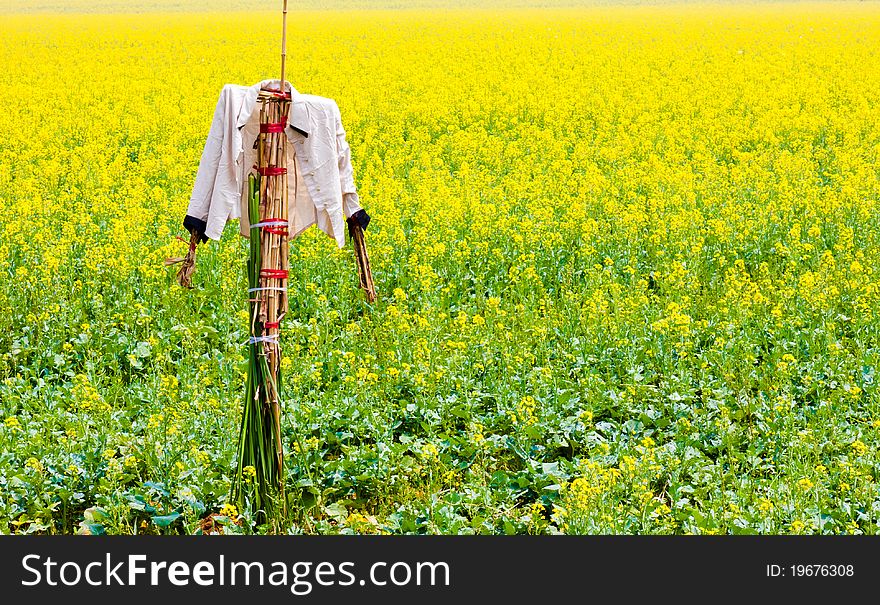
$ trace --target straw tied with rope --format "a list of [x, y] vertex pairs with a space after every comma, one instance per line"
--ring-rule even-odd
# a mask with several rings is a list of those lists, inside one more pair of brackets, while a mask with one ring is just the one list
[[[243, 411], [239, 444], [237, 476], [233, 483], [230, 499], [243, 507], [248, 506], [276, 524], [287, 513], [283, 477], [283, 448], [280, 429], [281, 411], [280, 384], [280, 327], [288, 309], [289, 251], [288, 148], [289, 139], [286, 132], [293, 94], [284, 90], [285, 78], [287, 1], [283, 9], [281, 72], [278, 89], [262, 87], [257, 96], [259, 107], [259, 133], [255, 141], [256, 161], [248, 176], [247, 197], [242, 207], [248, 211], [250, 250], [248, 261], [249, 323], [249, 361], [247, 395]], [[360, 208], [347, 218], [348, 232], [354, 248], [360, 287], [365, 291], [367, 300], [372, 303], [376, 296], [365, 239], [365, 229], [370, 217]], [[186, 217], [191, 234], [188, 251], [184, 257], [166, 259], [166, 265], [181, 263], [176, 279], [181, 286], [191, 289], [198, 243], [206, 240], [207, 222]]]

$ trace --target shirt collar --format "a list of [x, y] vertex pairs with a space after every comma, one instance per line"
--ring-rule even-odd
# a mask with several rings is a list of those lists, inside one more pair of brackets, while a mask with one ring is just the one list
[[[261, 88], [279, 89], [280, 79], [266, 79], [247, 88], [243, 102], [237, 118], [237, 125], [239, 129], [246, 124], [255, 107]], [[285, 80], [285, 89], [289, 90], [291, 95], [291, 105], [289, 111], [289, 122], [292, 127], [308, 136], [309, 124], [305, 106], [300, 94], [289, 82]]]
[[308, 138], [310, 129], [310, 123], [308, 110], [304, 101], [298, 95], [291, 104], [289, 111], [289, 123], [292, 128], [304, 136]]

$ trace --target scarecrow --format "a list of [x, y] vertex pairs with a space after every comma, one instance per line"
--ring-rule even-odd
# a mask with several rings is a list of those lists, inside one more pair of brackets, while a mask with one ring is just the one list
[[265, 80], [251, 86], [224, 85], [218, 100], [183, 225], [190, 232], [189, 249], [184, 258], [168, 259], [167, 264], [182, 263], [177, 275], [179, 285], [190, 288], [198, 243], [219, 239], [228, 220], [240, 219], [240, 233], [250, 241], [248, 262], [249, 352], [248, 380], [238, 447], [238, 467], [230, 498], [233, 502], [260, 512], [264, 519], [277, 519], [286, 513], [283, 476], [283, 450], [280, 427], [282, 406], [280, 390], [280, 326], [288, 310], [289, 242], [314, 224], [334, 240], [341, 249], [345, 243], [345, 224], [355, 249], [359, 282], [371, 303], [376, 297], [364, 236], [370, 217], [359, 204], [348, 145], [338, 106], [332, 99], [299, 93], [285, 78], [287, 0], [283, 7], [281, 79]]

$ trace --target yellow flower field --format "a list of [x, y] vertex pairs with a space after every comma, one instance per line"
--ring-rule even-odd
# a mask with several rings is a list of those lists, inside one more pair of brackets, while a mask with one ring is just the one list
[[[880, 529], [878, 350], [880, 147], [880, 5], [865, 3], [499, 8], [424, 9], [292, 11], [288, 76], [298, 91], [335, 98], [342, 110], [362, 203], [373, 217], [367, 236], [380, 301], [369, 306], [358, 289], [353, 254], [314, 229], [291, 244], [291, 312], [282, 330], [287, 488], [293, 533], [875, 533]], [[206, 515], [227, 533], [266, 531], [227, 502], [244, 387], [246, 320], [245, 240], [230, 226], [221, 240], [201, 248], [192, 292], [179, 288], [162, 260], [185, 252], [181, 223], [219, 91], [224, 83], [249, 84], [279, 75], [280, 14], [273, 12], [200, 12], [166, 2], [55, 6], [30, 0], [0, 17], [0, 133], [0, 458], [0, 533], [189, 533], [202, 531]]]

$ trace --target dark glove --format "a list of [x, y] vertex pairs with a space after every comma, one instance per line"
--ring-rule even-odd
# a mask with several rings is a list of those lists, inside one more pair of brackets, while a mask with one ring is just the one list
[[353, 214], [347, 220], [349, 228], [349, 234], [352, 235], [352, 230], [355, 226], [359, 226], [365, 232], [371, 219], [365, 210], [361, 209]]
[[191, 233], [198, 233], [199, 237], [199, 243], [204, 243], [208, 239], [205, 233], [207, 225], [206, 221], [198, 219], [190, 215], [186, 215], [183, 224], [184, 228]]

